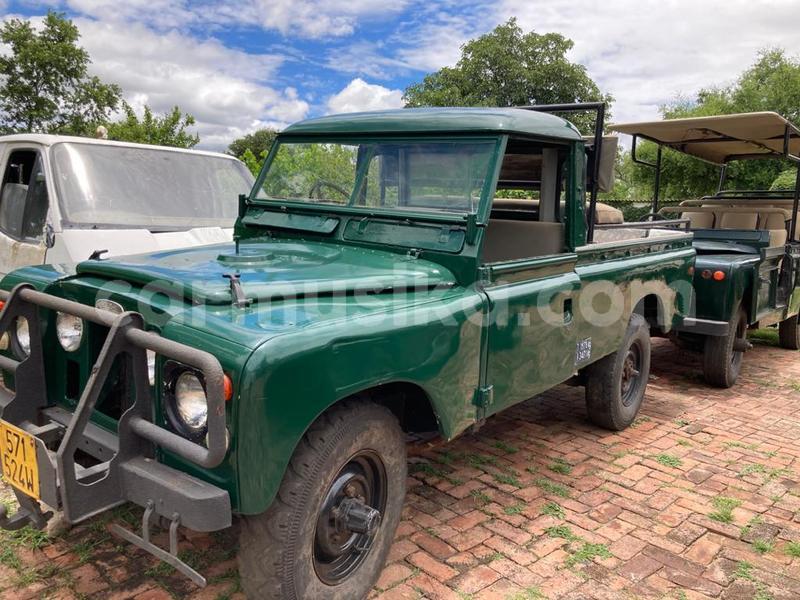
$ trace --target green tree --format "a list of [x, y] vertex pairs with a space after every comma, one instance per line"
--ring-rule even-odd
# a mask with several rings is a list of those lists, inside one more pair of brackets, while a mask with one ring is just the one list
[[[774, 111], [784, 116], [796, 125], [800, 125], [800, 59], [788, 56], [783, 49], [766, 49], [759, 52], [756, 61], [730, 86], [704, 88], [693, 101], [681, 97], [660, 109], [665, 119], [760, 111]], [[662, 197], [676, 199], [697, 197], [716, 191], [718, 180], [718, 168], [682, 154], [666, 150], [663, 157]], [[726, 187], [742, 189], [769, 189], [777, 177], [788, 166], [784, 160], [769, 161], [735, 161], [729, 164]], [[653, 170], [636, 165], [634, 175], [637, 184], [652, 193]], [[653, 161], [656, 152], [655, 146], [644, 143], [641, 148], [641, 157]]]
[[0, 55], [0, 127], [3, 132], [46, 132], [87, 134], [94, 128], [94, 124], [107, 120], [119, 104], [121, 93], [119, 85], [102, 83], [97, 77], [88, 76], [89, 54], [77, 44], [80, 35], [76, 26], [61, 14], [49, 11], [40, 29], [35, 29], [29, 21], [18, 19], [7, 20], [0, 28], [0, 41], [7, 46], [9, 51]]
[[113, 140], [187, 148], [192, 148], [200, 141], [198, 135], [189, 133], [186, 129], [196, 123], [193, 115], [185, 114], [176, 106], [168, 113], [162, 115], [154, 114], [150, 107], [145, 106], [142, 118], [138, 117], [133, 109], [127, 102], [123, 101], [123, 111], [125, 115], [120, 121], [107, 123], [108, 137]]
[[228, 153], [238, 158], [242, 159], [245, 155], [246, 151], [250, 151], [254, 157], [263, 159], [269, 151], [276, 138], [278, 133], [276, 130], [268, 128], [262, 128], [235, 140], [228, 145]]
[[[422, 82], [411, 85], [405, 90], [404, 99], [407, 107], [430, 106], [509, 106], [611, 100], [610, 95], [604, 95], [582, 66], [569, 61], [566, 55], [573, 46], [572, 41], [557, 33], [539, 34], [533, 31], [526, 33], [518, 26], [515, 18], [511, 19], [490, 32], [464, 44], [460, 60], [454, 67], [445, 67], [424, 77]], [[588, 120], [573, 116], [574, 121], [584, 130]]]

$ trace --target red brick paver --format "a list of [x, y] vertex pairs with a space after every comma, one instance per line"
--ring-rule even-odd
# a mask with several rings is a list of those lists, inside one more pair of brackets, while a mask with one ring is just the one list
[[[635, 598], [800, 599], [800, 355], [760, 343], [747, 355], [740, 383], [732, 390], [711, 389], [702, 382], [697, 356], [680, 351], [666, 341], [654, 343], [653, 372], [644, 408], [634, 427], [617, 433], [600, 430], [587, 422], [582, 389], [562, 386], [488, 420], [483, 428], [446, 445], [413, 446], [408, 493], [401, 524], [387, 564], [371, 597], [383, 600], [412, 598], [498, 600], [552, 598], [609, 600]], [[57, 540], [26, 539], [3, 532], [0, 554], [0, 596], [4, 598], [242, 598], [236, 573], [236, 533], [235, 529], [215, 536], [190, 535], [182, 539], [183, 556], [211, 577], [212, 586], [201, 591], [153, 559], [110, 535], [106, 529], [109, 518], [134, 520], [141, 512], [116, 512], [72, 530]]]

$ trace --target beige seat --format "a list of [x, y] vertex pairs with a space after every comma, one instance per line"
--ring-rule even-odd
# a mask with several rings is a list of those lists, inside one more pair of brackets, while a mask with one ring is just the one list
[[758, 214], [754, 212], [753, 213], [737, 212], [724, 212], [718, 222], [717, 229], [757, 230], [758, 220]]
[[776, 213], [761, 213], [759, 216], [759, 229], [768, 230], [770, 234], [770, 247], [781, 247], [785, 245], [788, 237], [786, 225], [786, 216]]
[[596, 217], [595, 222], [597, 224], [620, 224], [624, 222], [624, 217], [622, 211], [606, 204], [597, 202], [595, 209], [595, 213]]
[[682, 218], [689, 218], [691, 229], [710, 229], [714, 228], [715, 221], [715, 217], [714, 213], [708, 212], [686, 212], [682, 214]]
[[483, 251], [483, 263], [499, 262], [560, 253], [564, 251], [565, 239], [564, 226], [560, 223], [491, 219], [488, 224], [484, 240]]

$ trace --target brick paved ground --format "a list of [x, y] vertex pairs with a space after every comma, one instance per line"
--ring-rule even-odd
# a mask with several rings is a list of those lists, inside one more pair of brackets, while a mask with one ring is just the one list
[[[701, 384], [697, 358], [659, 341], [654, 352], [654, 372], [642, 414], [633, 428], [617, 434], [598, 430], [586, 423], [582, 389], [562, 387], [495, 417], [479, 432], [442, 447], [413, 450], [409, 496], [389, 562], [372, 598], [505, 599], [569, 598], [573, 599], [659, 598], [800, 599], [800, 361], [798, 355], [760, 343], [747, 359], [742, 379], [733, 391], [718, 391]], [[196, 535], [182, 541], [183, 556], [210, 576], [212, 584], [201, 592], [156, 561], [111, 536], [106, 529], [109, 515], [52, 540], [36, 534], [4, 534], [0, 555], [0, 594], [4, 598], [209, 598], [239, 597], [235, 560], [235, 530], [216, 536]], [[112, 515], [117, 521], [134, 521], [140, 513], [123, 509]]]

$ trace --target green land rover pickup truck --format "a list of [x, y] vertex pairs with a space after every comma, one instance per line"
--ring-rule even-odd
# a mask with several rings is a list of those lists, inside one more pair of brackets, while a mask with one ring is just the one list
[[[177, 557], [176, 528], [212, 531], [230, 527], [234, 514], [241, 517], [240, 565], [243, 587], [251, 598], [364, 598], [380, 573], [402, 511], [406, 482], [405, 433], [438, 431], [447, 441], [503, 409], [568, 380], [585, 385], [588, 417], [598, 426], [621, 430], [633, 421], [643, 399], [649, 371], [651, 330], [665, 334], [682, 321], [692, 302], [690, 275], [695, 257], [690, 233], [653, 224], [592, 226], [597, 160], [587, 160], [587, 145], [573, 124], [538, 109], [419, 109], [322, 117], [295, 124], [280, 134], [250, 195], [241, 197], [235, 243], [15, 271], [3, 279], [0, 449], [5, 480], [13, 485], [21, 508], [13, 515], [0, 514], [2, 527], [42, 526], [55, 509], [73, 524], [127, 501], [144, 507], [142, 536], [118, 527], [117, 534], [168, 562], [200, 584], [205, 580]], [[150, 541], [150, 523], [167, 525], [172, 547], [163, 550]], [[528, 201], [494, 199], [502, 189], [528, 190]]]
[[[744, 354], [751, 346], [747, 339], [747, 330], [778, 326], [780, 346], [793, 350], [800, 350], [800, 231], [796, 228], [800, 210], [800, 130], [780, 115], [770, 112], [760, 112], [613, 125], [611, 129], [634, 136], [632, 157], [636, 162], [636, 140], [640, 138], [658, 144], [656, 163], [644, 163], [655, 168], [656, 182], [653, 209], [653, 217], [671, 219], [678, 215], [689, 221], [698, 255], [694, 280], [696, 307], [694, 314], [676, 327], [674, 333], [680, 344], [703, 352], [703, 373], [707, 383], [724, 388], [733, 386], [740, 373]], [[661, 147], [677, 151], [720, 167], [719, 190], [714, 196], [682, 201], [678, 206], [659, 207], [659, 187], [661, 171]], [[779, 161], [799, 166], [794, 190], [725, 190], [729, 164], [744, 160]]]

